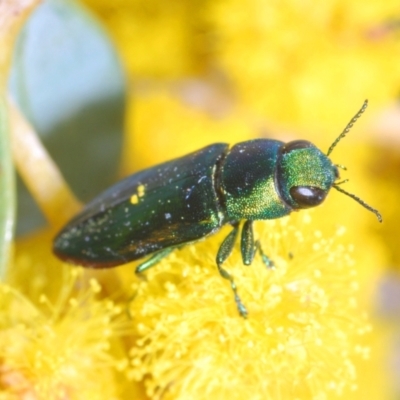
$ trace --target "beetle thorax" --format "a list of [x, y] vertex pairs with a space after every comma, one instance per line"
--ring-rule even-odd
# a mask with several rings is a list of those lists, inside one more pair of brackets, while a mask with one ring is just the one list
[[278, 218], [288, 214], [291, 210], [288, 206], [281, 198], [276, 187], [276, 170], [278, 157], [280, 149], [283, 145], [281, 141], [262, 139], [258, 139], [237, 144], [231, 148], [221, 166], [220, 177], [220, 186], [222, 201], [225, 207], [228, 220], [250, 219], [250, 220]]

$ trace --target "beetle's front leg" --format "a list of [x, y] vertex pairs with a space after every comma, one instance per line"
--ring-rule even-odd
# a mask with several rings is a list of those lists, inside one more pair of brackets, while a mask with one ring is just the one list
[[255, 247], [256, 251], [258, 251], [260, 255], [262, 260], [266, 267], [270, 269], [275, 267], [275, 265], [273, 261], [265, 254], [261, 247], [260, 241], [258, 239], [255, 243]]
[[263, 251], [259, 240], [255, 241], [254, 242], [253, 224], [253, 220], [246, 220], [244, 224], [242, 229], [241, 240], [241, 252], [242, 256], [243, 264], [247, 265], [251, 265], [253, 261], [256, 252], [258, 251], [261, 257], [263, 262], [268, 269], [274, 267], [274, 263]]
[[222, 266], [223, 262], [228, 258], [231, 253], [237, 237], [239, 229], [239, 222], [236, 222], [231, 225], [233, 225], [233, 229], [224, 240], [221, 245], [218, 251], [216, 259], [217, 264], [220, 275], [224, 278], [230, 281], [231, 287], [234, 293], [235, 302], [236, 302], [238, 310], [241, 316], [245, 318], [247, 317], [248, 313], [246, 308], [242, 302], [237, 292], [237, 287], [232, 277]]
[[251, 265], [256, 251], [256, 248], [254, 240], [253, 225], [253, 220], [246, 220], [242, 228], [241, 241], [241, 251], [243, 263], [245, 265]]

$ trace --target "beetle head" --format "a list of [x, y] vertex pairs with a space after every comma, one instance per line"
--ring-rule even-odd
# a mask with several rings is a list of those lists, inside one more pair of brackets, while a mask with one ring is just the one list
[[280, 192], [284, 200], [294, 209], [303, 209], [317, 206], [323, 202], [329, 190], [339, 176], [337, 167], [331, 162], [329, 158], [310, 142], [302, 140], [297, 140], [286, 144], [281, 148], [278, 170], [278, 183]]
[[326, 155], [319, 150], [311, 143], [307, 141], [293, 141], [286, 144], [281, 149], [277, 175], [277, 181], [280, 193], [284, 200], [294, 209], [299, 209], [313, 207], [322, 203], [331, 187], [351, 198], [370, 211], [374, 213], [380, 222], [382, 222], [381, 214], [375, 209], [370, 206], [357, 196], [342, 189], [339, 185], [347, 181], [337, 182], [339, 177], [338, 166], [333, 164], [328, 157], [336, 146], [347, 134], [355, 123], [365, 110], [368, 104], [366, 99], [364, 104], [354, 117], [350, 121], [342, 132], [331, 145]]

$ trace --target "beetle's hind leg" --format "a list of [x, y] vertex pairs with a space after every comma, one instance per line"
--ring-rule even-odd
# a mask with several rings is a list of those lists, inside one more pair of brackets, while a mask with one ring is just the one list
[[[147, 259], [136, 267], [135, 272], [136, 276], [142, 280], [146, 282], [146, 277], [141, 273], [152, 267], [162, 260], [162, 259], [170, 254], [175, 248], [174, 246], [169, 248], [163, 249], [157, 252], [152, 255]], [[137, 288], [134, 293], [129, 297], [129, 302], [133, 302], [138, 292]], [[130, 318], [134, 318], [133, 317], [128, 307], [128, 314]]]
[[248, 314], [247, 310], [240, 298], [237, 292], [237, 287], [232, 277], [222, 266], [223, 262], [228, 258], [231, 253], [237, 237], [239, 230], [239, 223], [237, 222], [233, 224], [233, 229], [224, 240], [221, 245], [218, 251], [216, 259], [218, 269], [221, 276], [226, 279], [230, 281], [231, 287], [233, 291], [236, 304], [239, 312], [242, 317], [246, 318]]
[[137, 266], [135, 272], [138, 276], [142, 276], [140, 274], [145, 271], [152, 267], [162, 260], [162, 259], [170, 254], [175, 248], [176, 247], [170, 247], [159, 251], [155, 253], [146, 260]]

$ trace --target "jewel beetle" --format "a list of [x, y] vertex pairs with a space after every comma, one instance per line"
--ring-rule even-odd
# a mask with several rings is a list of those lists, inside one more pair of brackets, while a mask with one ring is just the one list
[[238, 294], [236, 285], [232, 277], [222, 266], [232, 251], [241, 227], [241, 254], [244, 265], [250, 265], [257, 251], [268, 267], [273, 263], [264, 253], [259, 242], [254, 240], [252, 221], [279, 218], [295, 211], [317, 206], [323, 202], [330, 189], [334, 188], [350, 197], [375, 214], [381, 223], [381, 214], [356, 196], [345, 191], [340, 186], [338, 165], [333, 164], [329, 156], [336, 145], [348, 132], [367, 106], [366, 100], [362, 107], [331, 146], [326, 155], [309, 141], [297, 140], [286, 143], [270, 139], [258, 139], [242, 142], [230, 147], [225, 143], [216, 143], [184, 156], [138, 172], [117, 183], [94, 199], [75, 217], [63, 227], [54, 240], [53, 250], [58, 257], [67, 262], [93, 268], [109, 268], [150, 256], [135, 269], [138, 274], [151, 267], [173, 250], [217, 232], [223, 225], [230, 224], [232, 229], [220, 246], [216, 256], [216, 264], [222, 277], [229, 280], [240, 315], [247, 317], [247, 311]]

